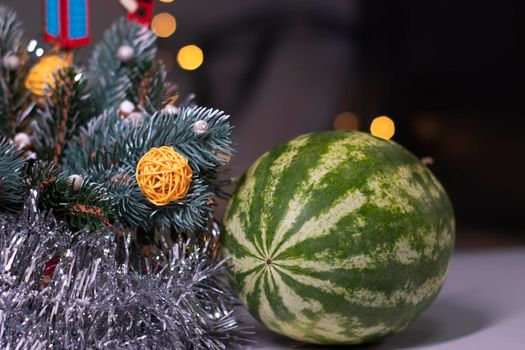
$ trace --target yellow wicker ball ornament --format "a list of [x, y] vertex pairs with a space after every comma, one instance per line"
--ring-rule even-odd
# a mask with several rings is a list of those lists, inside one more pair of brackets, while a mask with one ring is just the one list
[[38, 97], [42, 97], [46, 94], [46, 90], [49, 85], [53, 89], [55, 86], [55, 74], [64, 69], [70, 66], [69, 61], [57, 55], [48, 55], [50, 56], [45, 56], [35, 65], [31, 68], [25, 82], [25, 87]]
[[158, 206], [162, 206], [181, 199], [187, 195], [191, 182], [192, 174], [192, 170], [188, 163], [188, 159], [176, 152], [173, 147], [167, 146], [163, 146], [158, 148], [153, 148], [149, 151], [139, 160], [136, 170], [136, 180], [143, 193], [149, 201]]

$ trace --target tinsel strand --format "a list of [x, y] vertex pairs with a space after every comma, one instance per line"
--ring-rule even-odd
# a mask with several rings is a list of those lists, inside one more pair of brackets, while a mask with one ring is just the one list
[[[209, 244], [195, 244], [188, 241], [176, 243], [169, 248], [163, 243], [157, 254], [143, 259], [137, 264], [130, 261], [132, 244], [129, 235], [117, 234], [113, 230], [70, 232], [54, 219], [50, 214], [39, 211], [36, 206], [37, 193], [33, 190], [26, 202], [24, 211], [17, 215], [0, 215], [0, 349], [210, 349], [215, 350], [231, 348], [243, 343], [250, 331], [239, 324], [236, 309], [237, 305], [225, 278], [226, 259], [215, 263], [210, 258]], [[46, 263], [59, 256], [59, 261], [52, 274], [51, 281], [46, 286], [42, 281]]]

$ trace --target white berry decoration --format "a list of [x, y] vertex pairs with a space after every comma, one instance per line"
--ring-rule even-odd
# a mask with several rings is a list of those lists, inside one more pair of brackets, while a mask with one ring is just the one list
[[194, 132], [198, 135], [200, 135], [204, 134], [208, 132], [209, 126], [207, 122], [203, 120], [199, 120], [194, 123], [192, 128]]
[[80, 188], [84, 180], [82, 176], [78, 175], [74, 174], [76, 175], [70, 175], [67, 179], [68, 184], [71, 185], [74, 191], [78, 191]]
[[131, 46], [125, 45], [122, 46], [118, 48], [116, 56], [121, 62], [126, 63], [132, 60], [134, 56], [134, 50]]
[[3, 58], [3, 66], [8, 70], [12, 71], [17, 70], [20, 64], [20, 60], [18, 57], [18, 56], [11, 54], [7, 55]]
[[176, 107], [178, 106], [171, 105], [167, 105], [167, 106], [163, 108], [163, 112], [167, 114], [169, 114], [178, 115], [180, 112], [180, 108]]
[[126, 117], [132, 113], [133, 113], [135, 109], [135, 105], [130, 101], [128, 100], [124, 100], [119, 106], [119, 113], [122, 117]]
[[13, 141], [16, 145], [17, 149], [22, 150], [26, 148], [31, 145], [31, 138], [27, 133], [21, 132], [19, 133], [18, 133], [14, 136]]

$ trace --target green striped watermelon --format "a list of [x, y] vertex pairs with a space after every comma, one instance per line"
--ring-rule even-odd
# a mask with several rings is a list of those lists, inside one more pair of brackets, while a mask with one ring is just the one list
[[403, 330], [435, 299], [444, 281], [453, 249], [455, 225], [452, 206], [443, 188], [431, 172], [410, 153], [396, 143], [358, 132], [325, 132], [301, 136], [275, 148], [258, 159], [242, 177], [225, 214], [222, 250], [224, 255], [232, 257], [232, 279], [240, 298], [252, 314], [271, 330], [301, 341], [323, 344], [353, 344], [373, 341], [387, 334]]

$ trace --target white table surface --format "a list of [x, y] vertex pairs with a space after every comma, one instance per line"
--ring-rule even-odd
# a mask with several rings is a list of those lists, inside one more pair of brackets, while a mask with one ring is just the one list
[[255, 325], [257, 344], [245, 348], [252, 350], [276, 350], [293, 349], [312, 350], [329, 349], [336, 350], [345, 348], [369, 350], [402, 349], [423, 349], [440, 350], [444, 349], [473, 350], [525, 350], [525, 248], [514, 248], [486, 251], [462, 251], [455, 254], [447, 280], [440, 294], [433, 304], [404, 332], [386, 337], [377, 343], [367, 345], [343, 347], [313, 346], [285, 338], [267, 330], [250, 316], [250, 322]]

